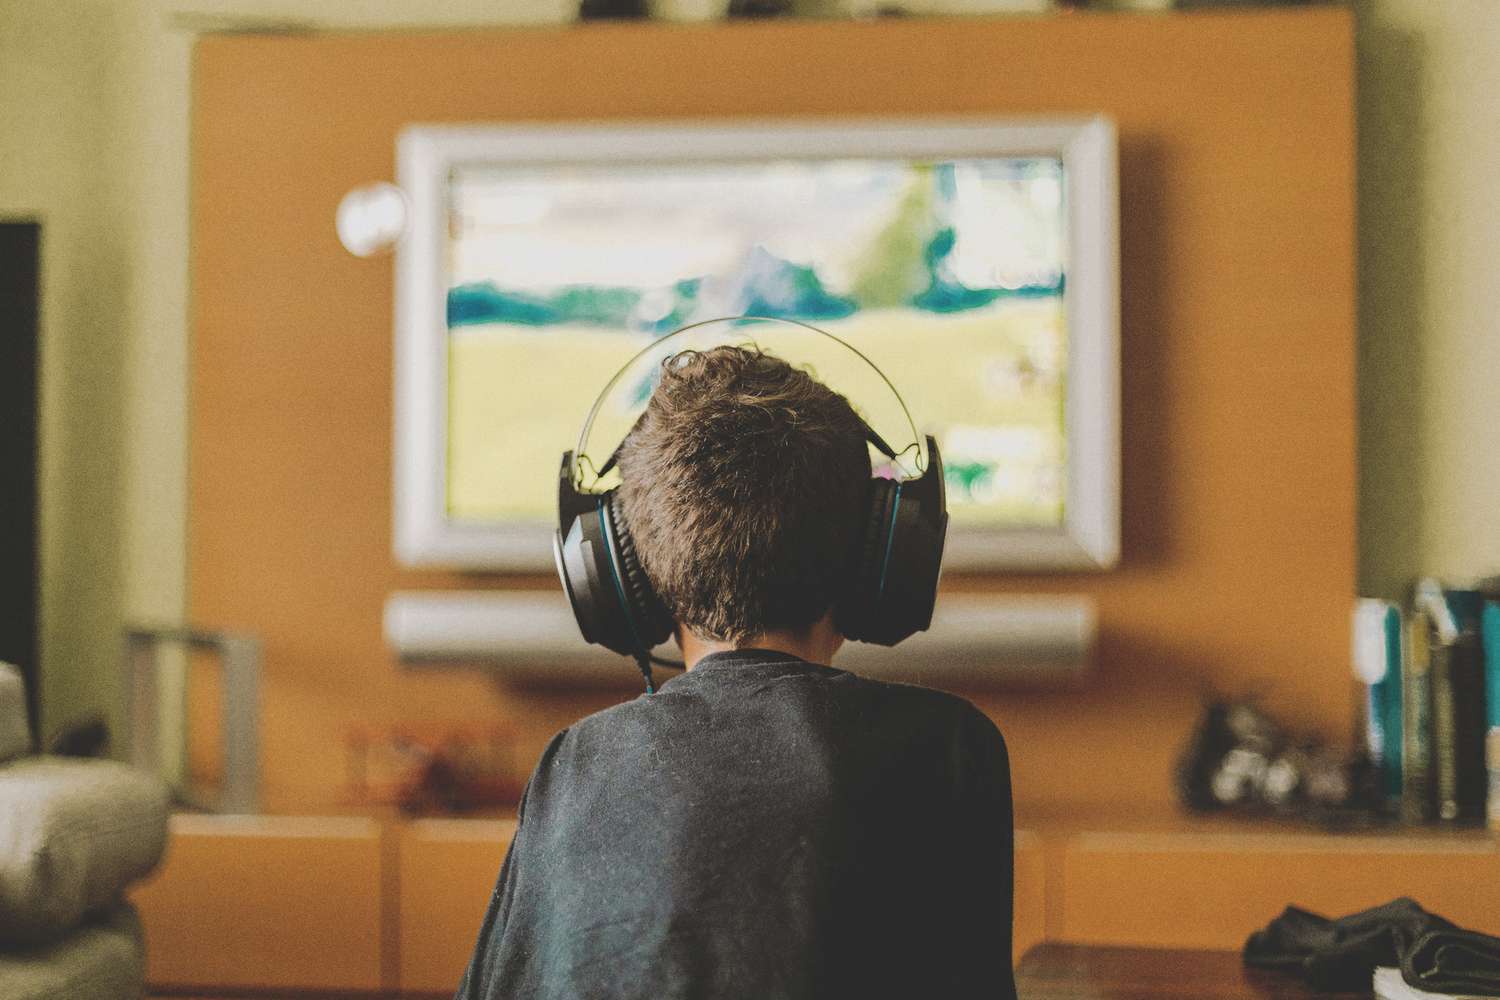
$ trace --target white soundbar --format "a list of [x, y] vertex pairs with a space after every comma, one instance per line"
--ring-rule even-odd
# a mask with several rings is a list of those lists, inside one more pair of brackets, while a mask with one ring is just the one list
[[[1007, 594], [945, 593], [939, 596], [931, 627], [892, 648], [848, 642], [836, 656], [833, 665], [868, 677], [967, 689], [1069, 683], [1087, 673], [1093, 662], [1097, 623], [1093, 598], [1079, 595], [1020, 596]], [[389, 646], [403, 662], [413, 665], [459, 661], [485, 667], [520, 683], [577, 686], [628, 686], [639, 682], [631, 661], [581, 639], [571, 610], [561, 590], [530, 591], [407, 591], [389, 595], [384, 610], [384, 633]], [[658, 656], [678, 658], [675, 643], [657, 648]]]

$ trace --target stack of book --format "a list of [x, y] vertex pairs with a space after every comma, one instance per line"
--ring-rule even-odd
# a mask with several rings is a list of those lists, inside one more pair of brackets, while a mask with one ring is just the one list
[[1500, 830], [1500, 596], [1476, 589], [1444, 588], [1432, 580], [1419, 582], [1410, 607], [1375, 599], [1357, 600], [1353, 616], [1353, 663], [1359, 691], [1361, 743], [1379, 771], [1384, 797], [1405, 822], [1483, 823]]

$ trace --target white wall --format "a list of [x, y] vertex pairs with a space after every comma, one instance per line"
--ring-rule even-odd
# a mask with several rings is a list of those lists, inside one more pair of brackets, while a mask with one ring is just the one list
[[[40, 217], [45, 222], [42, 375], [42, 535], [45, 728], [113, 703], [120, 624], [127, 620], [177, 620], [185, 604], [188, 167], [191, 50], [195, 32], [291, 21], [307, 27], [356, 28], [517, 23], [557, 18], [559, 0], [168, 0], [0, 0], [0, 216]], [[1500, 252], [1500, 27], [1492, 0], [1358, 0], [1360, 85], [1362, 585], [1367, 592], [1396, 594], [1419, 571], [1462, 577], [1500, 571], [1500, 283], [1492, 273]]]
[[125, 621], [179, 621], [185, 607], [186, 563], [188, 216], [190, 73], [193, 42], [199, 31], [286, 27], [340, 29], [535, 23], [564, 17], [567, 0], [31, 0], [0, 0], [0, 217], [40, 218], [44, 223], [41, 455], [43, 730], [49, 732], [86, 712], [115, 710], [121, 627]]
[[43, 223], [40, 370], [42, 627], [44, 692], [49, 722], [98, 703], [95, 694], [115, 656], [123, 596], [121, 546], [127, 528], [123, 492], [127, 437], [119, 419], [125, 407], [125, 350], [131, 334], [128, 300], [132, 283], [131, 227], [122, 172], [121, 122], [127, 111], [117, 87], [124, 59], [116, 44], [123, 7], [101, 0], [0, 3], [0, 217], [37, 219]]
[[1434, 573], [1457, 581], [1500, 573], [1500, 186], [1500, 14], [1492, 0], [1365, 0], [1357, 4], [1359, 57], [1361, 320], [1361, 581], [1367, 592], [1400, 596], [1417, 573]]

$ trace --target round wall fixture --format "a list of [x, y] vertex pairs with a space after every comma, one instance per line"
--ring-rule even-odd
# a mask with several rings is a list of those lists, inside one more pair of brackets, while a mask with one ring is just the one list
[[336, 230], [341, 243], [352, 254], [358, 257], [368, 257], [389, 249], [401, 238], [407, 227], [408, 209], [406, 196], [396, 185], [386, 182], [378, 182], [351, 189], [341, 201], [336, 214]]

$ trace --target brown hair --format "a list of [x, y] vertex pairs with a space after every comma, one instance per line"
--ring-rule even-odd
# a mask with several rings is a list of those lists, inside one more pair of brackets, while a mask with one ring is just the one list
[[706, 351], [683, 351], [663, 361], [659, 384], [620, 452], [621, 505], [645, 573], [676, 619], [686, 628], [707, 639], [742, 643], [771, 629], [809, 626], [830, 609], [846, 579], [872, 473], [862, 425], [847, 399], [772, 354], [725, 345]]

